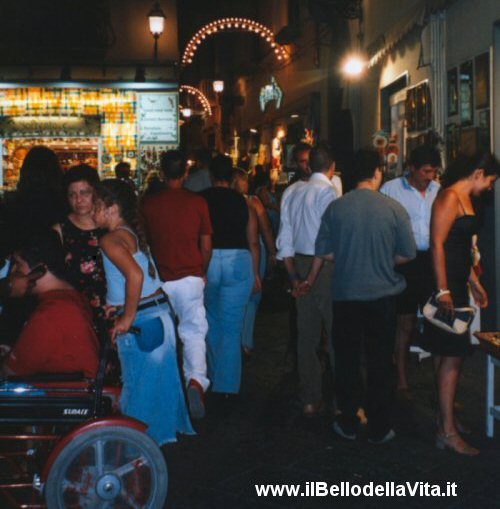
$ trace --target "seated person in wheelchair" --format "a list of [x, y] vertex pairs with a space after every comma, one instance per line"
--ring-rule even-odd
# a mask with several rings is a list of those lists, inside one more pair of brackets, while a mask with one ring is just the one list
[[35, 236], [12, 256], [12, 273], [36, 278], [33, 286], [29, 285], [25, 289], [37, 298], [37, 305], [25, 324], [17, 341], [12, 349], [0, 363], [0, 376], [13, 375], [23, 376], [44, 373], [75, 373], [80, 372], [87, 377], [95, 377], [98, 365], [98, 341], [93, 327], [90, 307], [83, 296], [73, 288], [67, 279], [64, 255], [59, 237], [54, 231], [48, 231]]

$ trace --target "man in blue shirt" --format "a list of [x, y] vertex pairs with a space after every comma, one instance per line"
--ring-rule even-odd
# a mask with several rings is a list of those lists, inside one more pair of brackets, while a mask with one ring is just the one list
[[417, 257], [412, 261], [400, 267], [399, 272], [405, 276], [407, 284], [405, 291], [398, 297], [397, 308], [398, 315], [395, 350], [395, 357], [398, 375], [398, 395], [404, 399], [410, 399], [406, 374], [406, 366], [411, 334], [415, 327], [417, 309], [421, 309], [433, 291], [434, 283], [432, 264], [429, 247], [431, 209], [440, 187], [435, 180], [437, 171], [441, 165], [441, 158], [437, 149], [423, 144], [412, 151], [409, 158], [410, 166], [409, 172], [402, 176], [388, 182], [381, 188], [381, 192], [399, 202], [408, 212], [417, 248]]

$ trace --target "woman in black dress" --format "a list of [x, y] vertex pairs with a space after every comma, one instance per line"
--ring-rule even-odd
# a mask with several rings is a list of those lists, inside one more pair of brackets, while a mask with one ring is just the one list
[[99, 182], [98, 174], [95, 169], [87, 165], [82, 164], [69, 169], [63, 179], [70, 210], [66, 218], [54, 226], [62, 240], [66, 255], [66, 262], [71, 274], [73, 285], [86, 296], [92, 309], [96, 324], [105, 317], [104, 307], [106, 303], [106, 284], [101, 256], [98, 243], [101, 230], [96, 227], [93, 218], [93, 204], [94, 188]]
[[[455, 308], [469, 306], [469, 288], [478, 307], [486, 307], [488, 303], [487, 295], [472, 267], [472, 237], [477, 233], [478, 227], [477, 220], [471, 199], [492, 188], [500, 168], [498, 162], [489, 154], [477, 154], [473, 156], [460, 155], [448, 169], [445, 178], [445, 188], [438, 196], [433, 204], [431, 223], [431, 248], [440, 313], [452, 316]], [[469, 455], [478, 455], [479, 451], [465, 442], [458, 433], [453, 408], [459, 373], [463, 358], [471, 353], [469, 330], [463, 335], [450, 334], [426, 322], [425, 327], [425, 335], [429, 342], [430, 350], [434, 357], [439, 400], [439, 427], [435, 444], [440, 448], [448, 448], [457, 453]]]

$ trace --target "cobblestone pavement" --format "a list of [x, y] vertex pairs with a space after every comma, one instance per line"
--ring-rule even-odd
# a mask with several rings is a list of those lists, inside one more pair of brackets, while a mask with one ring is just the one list
[[[481, 449], [480, 457], [468, 458], [434, 448], [435, 411], [431, 360], [412, 360], [409, 366], [414, 398], [412, 403], [398, 406], [396, 414], [396, 438], [386, 445], [370, 445], [362, 433], [355, 442], [346, 442], [334, 436], [331, 430], [331, 412], [313, 420], [302, 417], [296, 397], [296, 377], [288, 350], [288, 324], [286, 311], [268, 312], [259, 313], [255, 330], [256, 346], [252, 359], [245, 364], [241, 396], [233, 408], [220, 407], [213, 399], [208, 399], [208, 414], [196, 437], [181, 437], [180, 441], [165, 448], [170, 473], [167, 509], [245, 509], [268, 508], [375, 507], [500, 508], [500, 427], [497, 425], [497, 439], [486, 439], [484, 432], [485, 396], [485, 355], [478, 351], [465, 363], [457, 400], [464, 404], [463, 421], [473, 429], [470, 442]], [[254, 487], [255, 483], [304, 483], [308, 481], [323, 481], [329, 483], [348, 481], [352, 483], [421, 481], [445, 485], [446, 481], [458, 482], [458, 497], [454, 498], [289, 498], [257, 498]]]

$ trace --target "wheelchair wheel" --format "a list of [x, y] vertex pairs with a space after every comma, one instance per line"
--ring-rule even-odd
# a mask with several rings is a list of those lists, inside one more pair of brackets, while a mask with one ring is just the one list
[[162, 509], [167, 495], [168, 473], [162, 452], [153, 440], [144, 433], [122, 426], [109, 426], [84, 433], [68, 443], [55, 460], [50, 470], [45, 487], [45, 499], [49, 509], [140, 509]]

